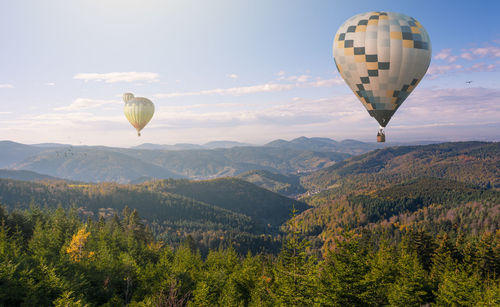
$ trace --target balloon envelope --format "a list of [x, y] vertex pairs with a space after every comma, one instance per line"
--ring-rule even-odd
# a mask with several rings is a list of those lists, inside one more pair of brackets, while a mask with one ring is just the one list
[[140, 132], [149, 122], [151, 120], [155, 110], [154, 105], [149, 99], [142, 97], [135, 97], [130, 93], [126, 93], [123, 97], [125, 102], [124, 113], [129, 122], [135, 127], [139, 136], [141, 135]]
[[134, 94], [132, 93], [124, 93], [123, 96], [123, 100], [124, 102], [128, 102], [130, 100], [134, 98]]
[[338, 70], [348, 85], [368, 111], [370, 115], [378, 121], [381, 127], [385, 127], [392, 116], [425, 75], [431, 60], [431, 45], [429, 36], [421, 24], [413, 18], [403, 14], [387, 12], [369, 12], [352, 16], [340, 27], [335, 36], [333, 47], [333, 55]]

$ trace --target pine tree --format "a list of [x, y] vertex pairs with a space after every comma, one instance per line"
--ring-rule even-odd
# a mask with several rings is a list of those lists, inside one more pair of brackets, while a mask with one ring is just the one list
[[317, 299], [315, 288], [317, 276], [317, 270], [315, 257], [308, 255], [307, 249], [310, 244], [308, 240], [300, 238], [300, 233], [296, 218], [296, 210], [293, 209], [291, 218], [288, 224], [288, 235], [285, 239], [282, 249], [277, 262], [274, 267], [274, 283], [272, 292], [277, 303], [283, 306], [311, 306]]
[[398, 273], [395, 282], [390, 287], [388, 294], [388, 298], [390, 306], [420, 306], [428, 295], [426, 290], [427, 288], [426, 273], [415, 254], [409, 254], [404, 250], [400, 250], [399, 257], [397, 264]]
[[475, 306], [481, 299], [481, 287], [479, 279], [476, 274], [470, 274], [460, 266], [454, 268], [448, 267], [443, 275], [441, 283], [440, 282], [436, 296], [436, 304], [443, 306]]
[[359, 236], [352, 233], [347, 233], [344, 237], [344, 241], [337, 241], [336, 248], [328, 252], [325, 261], [321, 264], [320, 285], [320, 290], [321, 304], [327, 306], [359, 306], [366, 305], [365, 299], [365, 295], [367, 291], [367, 285], [364, 280], [369, 268], [368, 266], [365, 252], [359, 247]]
[[380, 244], [379, 250], [375, 254], [371, 255], [368, 261], [369, 269], [368, 273], [366, 274], [363, 282], [366, 286], [366, 291], [362, 294], [363, 300], [367, 305], [378, 306], [388, 305], [388, 301], [387, 294], [391, 286], [395, 281], [397, 273], [396, 259], [397, 259], [395, 251], [384, 242]]

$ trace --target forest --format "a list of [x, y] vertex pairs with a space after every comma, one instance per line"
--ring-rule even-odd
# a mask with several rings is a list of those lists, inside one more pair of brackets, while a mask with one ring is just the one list
[[400, 238], [395, 242], [389, 237], [366, 231], [358, 233], [346, 230], [335, 240], [335, 247], [320, 255], [313, 252], [309, 241], [301, 236], [295, 216], [290, 218], [280, 251], [276, 255], [259, 253], [238, 254], [230, 244], [211, 249], [206, 256], [202, 256], [195, 240], [188, 236], [183, 243], [175, 248], [155, 238], [149, 228], [142, 223], [138, 212], [125, 207], [121, 213], [108, 218], [82, 220], [75, 210], [53, 209], [42, 210], [33, 207], [28, 211], [1, 209], [0, 246], [0, 304], [6, 306], [27, 305], [32, 306], [230, 306], [417, 306], [428, 303], [438, 306], [497, 306], [500, 302], [500, 232], [486, 232], [474, 237], [458, 235], [455, 240], [444, 234], [434, 237], [424, 230], [412, 227], [403, 229]]

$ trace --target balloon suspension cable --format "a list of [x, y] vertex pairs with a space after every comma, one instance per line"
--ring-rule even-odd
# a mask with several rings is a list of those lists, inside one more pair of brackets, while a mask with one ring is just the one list
[[385, 142], [385, 134], [384, 127], [380, 126], [379, 129], [378, 133], [377, 134], [377, 142]]

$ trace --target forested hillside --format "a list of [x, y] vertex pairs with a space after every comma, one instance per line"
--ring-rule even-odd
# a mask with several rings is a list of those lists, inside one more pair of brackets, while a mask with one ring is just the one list
[[300, 185], [300, 177], [296, 175], [292, 174], [278, 174], [263, 170], [254, 170], [238, 175], [237, 178], [250, 182], [261, 187], [280, 194], [288, 196], [293, 196], [301, 194], [307, 191]]
[[426, 230], [433, 235], [445, 233], [453, 237], [460, 235], [472, 236], [486, 232], [495, 232], [500, 226], [500, 193], [498, 189], [500, 182], [500, 143], [465, 142], [390, 148], [378, 150], [340, 162], [333, 166], [311, 174], [302, 178], [302, 184], [312, 189], [302, 199], [315, 207], [298, 216], [302, 231], [310, 236], [317, 246], [323, 246], [326, 250], [334, 241], [336, 236], [345, 228], [351, 229], [389, 232], [396, 240], [402, 228], [409, 227], [418, 227]]
[[276, 251], [276, 243], [271, 235], [276, 235], [280, 225], [287, 220], [293, 207], [301, 211], [307, 208], [305, 204], [274, 193], [240, 180], [227, 179], [199, 182], [179, 181], [171, 180], [150, 182], [142, 185], [121, 185], [112, 183], [94, 184], [69, 184], [65, 182], [28, 182], [0, 179], [0, 203], [11, 209], [28, 209], [34, 206], [52, 208], [59, 206], [67, 209], [74, 208], [82, 218], [109, 218], [127, 208], [138, 211], [155, 235], [172, 244], [177, 244], [190, 235], [197, 241], [205, 252], [210, 247], [216, 247], [222, 242], [234, 239], [239, 251], [244, 252], [248, 250], [258, 251], [262, 250]]
[[324, 190], [341, 186], [354, 188], [359, 187], [392, 184], [424, 176], [444, 178], [473, 183], [485, 187], [500, 187], [500, 143], [472, 142], [458, 142], [456, 143], [446, 143], [421, 146], [404, 146], [381, 149], [344, 160], [330, 167], [325, 168], [302, 178], [302, 184], [308, 188]]
[[271, 227], [278, 227], [287, 220], [290, 216], [291, 209], [294, 208], [300, 212], [304, 211], [308, 207], [305, 203], [288, 198], [261, 188], [245, 181], [234, 178], [219, 178], [219, 179], [199, 181], [179, 180], [162, 180], [145, 183], [144, 186], [151, 190], [171, 193], [185, 196], [194, 199], [249, 216], [253, 219]]

